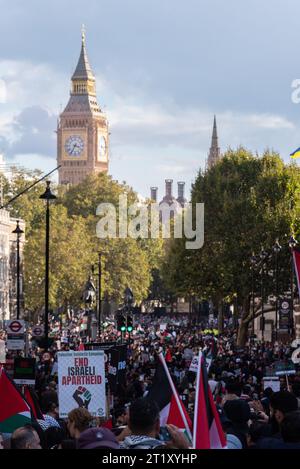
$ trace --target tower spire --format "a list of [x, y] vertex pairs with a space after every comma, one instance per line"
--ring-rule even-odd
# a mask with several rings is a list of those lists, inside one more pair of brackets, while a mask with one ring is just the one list
[[220, 150], [218, 142], [217, 126], [216, 119], [216, 115], [214, 115], [214, 119], [212, 137], [211, 145], [208, 157], [207, 164], [208, 169], [212, 168], [220, 159]]
[[83, 23], [81, 29], [82, 45], [85, 46], [85, 26]]
[[85, 27], [86, 26], [82, 25], [81, 32], [81, 50], [78, 62], [74, 74], [73, 72], [72, 80], [90, 80], [95, 81], [95, 78], [92, 71], [88, 58], [86, 48], [86, 32]]

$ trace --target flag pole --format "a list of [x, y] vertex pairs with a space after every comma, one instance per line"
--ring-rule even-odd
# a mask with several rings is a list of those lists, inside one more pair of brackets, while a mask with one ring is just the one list
[[161, 362], [163, 366], [167, 376], [170, 385], [174, 396], [175, 396], [176, 402], [178, 407], [188, 435], [191, 441], [192, 441], [192, 437], [188, 423], [185, 415], [183, 411], [181, 403], [176, 389], [172, 379], [168, 368], [163, 355], [164, 354], [160, 353], [159, 356]]
[[201, 370], [202, 353], [199, 349], [198, 360], [197, 378], [196, 381], [196, 390], [195, 401], [194, 412], [193, 433], [193, 449], [196, 449], [196, 445], [197, 425], [198, 405], [199, 401], [200, 384]]

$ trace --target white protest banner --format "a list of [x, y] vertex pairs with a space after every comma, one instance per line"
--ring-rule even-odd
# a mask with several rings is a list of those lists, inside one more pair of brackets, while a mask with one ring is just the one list
[[66, 418], [69, 412], [76, 407], [83, 407], [87, 409], [93, 417], [98, 417], [105, 416], [106, 410], [105, 381], [104, 358], [104, 350], [91, 351], [63, 352], [58, 352], [58, 382], [59, 404], [59, 414], [60, 418]]
[[[194, 357], [191, 363], [189, 370], [190, 371], [197, 373], [198, 367], [198, 356], [194, 356]], [[212, 361], [212, 359], [206, 358], [206, 366], [208, 372]]]
[[167, 324], [163, 323], [165, 324], [160, 324], [160, 331], [163, 332], [166, 330], [167, 326]]
[[268, 388], [270, 388], [274, 391], [272, 392], [276, 392], [280, 391], [280, 382], [279, 377], [265, 377], [264, 376], [263, 381], [264, 390]]
[[300, 347], [296, 349], [293, 353], [291, 359], [294, 364], [299, 364], [300, 362]]
[[198, 357], [196, 356], [195, 355], [192, 361], [190, 366], [189, 371], [197, 373], [198, 367]]

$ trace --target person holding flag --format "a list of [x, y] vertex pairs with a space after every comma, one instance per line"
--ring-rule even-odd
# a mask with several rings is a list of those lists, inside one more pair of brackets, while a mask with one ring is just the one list
[[198, 357], [198, 368], [196, 382], [196, 392], [194, 418], [193, 433], [193, 449], [225, 449], [226, 445], [226, 439], [221, 424], [219, 415], [215, 404], [213, 398], [208, 381], [205, 359], [200, 350]]

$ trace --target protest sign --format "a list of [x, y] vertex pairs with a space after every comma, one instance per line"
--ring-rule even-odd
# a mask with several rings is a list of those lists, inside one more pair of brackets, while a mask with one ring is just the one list
[[294, 374], [296, 373], [294, 364], [291, 359], [284, 361], [279, 361], [275, 362], [274, 367], [276, 376], [281, 376]]
[[[198, 356], [194, 356], [194, 357], [189, 368], [189, 372], [190, 371], [197, 373], [198, 369]], [[207, 358], [206, 358], [206, 367], [208, 372], [210, 367], [212, 360], [213, 359]]]
[[297, 348], [293, 353], [291, 359], [294, 364], [299, 364], [300, 362], [300, 348]]
[[268, 388], [270, 388], [274, 391], [272, 392], [276, 392], [280, 391], [280, 384], [279, 377], [265, 377], [264, 376], [263, 381], [264, 390]]
[[14, 360], [14, 371], [13, 378], [16, 384], [25, 385], [35, 385], [36, 360], [35, 358], [30, 358], [16, 357]]
[[94, 350], [96, 351], [58, 352], [58, 378], [59, 400], [59, 414], [61, 418], [66, 418], [69, 412], [76, 407], [84, 407], [95, 417], [105, 416], [106, 410], [105, 383], [104, 358], [104, 350]]

